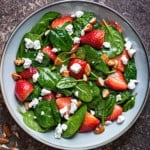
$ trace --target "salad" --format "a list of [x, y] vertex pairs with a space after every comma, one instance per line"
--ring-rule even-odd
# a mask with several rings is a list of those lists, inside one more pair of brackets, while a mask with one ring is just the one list
[[30, 128], [39, 132], [49, 132], [53, 130], [55, 138], [71, 138], [79, 133], [93, 132], [96, 134], [100, 134], [107, 130], [106, 126], [112, 124], [115, 120], [118, 124], [122, 124], [126, 119], [123, 114], [134, 107], [136, 95], [138, 95], [132, 91], [135, 89], [138, 82], [136, 79], [137, 71], [134, 56], [136, 52], [131, 43], [124, 35], [124, 30], [117, 22], [109, 20], [98, 20], [97, 16], [92, 12], [84, 11], [78, 11], [73, 14], [67, 15], [63, 15], [58, 12], [49, 12], [43, 15], [37, 23], [22, 38], [14, 62], [16, 70], [12, 75], [12, 76], [15, 81], [15, 86], [14, 93], [17, 99], [25, 109], [25, 110], [19, 107], [18, 109], [23, 118], [24, 123]]

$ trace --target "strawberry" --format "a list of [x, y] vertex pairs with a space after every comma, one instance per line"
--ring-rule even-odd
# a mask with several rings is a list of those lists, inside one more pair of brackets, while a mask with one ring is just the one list
[[52, 21], [51, 26], [52, 30], [53, 29], [57, 27], [61, 27], [67, 22], [73, 23], [71, 22], [73, 22], [73, 18], [70, 16], [64, 16], [60, 18], [56, 18], [56, 19]]
[[71, 101], [71, 97], [60, 97], [56, 99], [56, 104], [59, 110], [60, 109], [61, 109], [65, 107], [65, 106], [70, 107]]
[[[81, 79], [82, 78], [84, 73], [85, 73], [85, 68], [87, 64], [88, 63], [84, 60], [78, 59], [79, 58], [75, 58], [71, 59], [71, 61], [69, 63], [69, 72], [71, 76], [77, 79]], [[78, 67], [80, 68], [76, 70], [77, 67]]]
[[119, 105], [115, 104], [114, 108], [110, 116], [106, 118], [108, 119], [105, 120], [108, 120], [113, 121], [117, 119], [119, 115], [121, 115], [123, 111], [123, 108]]
[[105, 32], [101, 30], [92, 30], [92, 31], [87, 33], [83, 36], [81, 36], [81, 41], [80, 39], [81, 44], [86, 44], [92, 46], [93, 48], [100, 49], [102, 47], [104, 40]]
[[105, 80], [105, 84], [110, 88], [114, 90], [121, 91], [127, 90], [128, 86], [126, 82], [122, 73], [122, 71], [121, 73], [118, 69], [116, 72], [109, 75], [108, 76]]
[[123, 53], [118, 56], [115, 57], [109, 60], [117, 60], [118, 64], [116, 67], [116, 69], [122, 72], [124, 72], [125, 66], [122, 61], [122, 59], [121, 61], [122, 57], [124, 57], [128, 60], [129, 60], [129, 56], [126, 50], [124, 50]]
[[32, 78], [33, 74], [37, 73], [37, 69], [33, 67], [29, 67], [29, 68], [24, 70], [23, 72], [19, 73], [23, 79], [27, 79]]
[[[119, 22], [113, 21], [107, 21], [107, 24], [110, 25], [111, 25], [117, 30], [121, 33], [123, 32], [123, 29], [121, 25], [119, 24], [117, 23]], [[105, 26], [104, 25], [103, 21], [102, 23], [100, 23], [101, 26]]]
[[15, 85], [15, 94], [17, 98], [20, 102], [24, 102], [31, 93], [33, 92], [34, 88], [32, 84], [28, 81], [23, 79], [19, 80], [18, 80]]
[[87, 132], [94, 130], [100, 123], [100, 120], [88, 112], [86, 112], [84, 120], [79, 130], [80, 133]]
[[54, 61], [56, 58], [57, 57], [55, 53], [53, 52], [51, 47], [49, 46], [47, 46], [43, 48], [42, 51], [42, 52], [47, 54], [48, 55], [50, 59]]
[[74, 51], [75, 52], [78, 48], [80, 44], [77, 43], [73, 45], [71, 51]]
[[48, 101], [52, 100], [50, 99], [55, 99], [56, 98], [55, 94], [51, 92], [51, 93], [48, 94], [43, 97], [45, 99]]

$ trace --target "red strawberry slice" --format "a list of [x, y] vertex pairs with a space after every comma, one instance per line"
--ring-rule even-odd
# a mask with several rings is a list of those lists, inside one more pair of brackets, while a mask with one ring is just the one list
[[23, 79], [16, 81], [15, 88], [15, 94], [17, 98], [20, 102], [24, 102], [31, 93], [33, 92], [34, 88], [32, 84], [28, 81]]
[[49, 46], [47, 46], [43, 48], [42, 51], [42, 52], [47, 54], [48, 55], [50, 59], [54, 61], [56, 59], [57, 55], [53, 52], [51, 47]]
[[123, 72], [117, 71], [115, 73], [108, 75], [108, 76], [105, 80], [105, 84], [110, 88], [114, 90], [121, 91], [127, 90], [128, 86], [126, 82], [122, 73]]
[[56, 95], [55, 94], [51, 92], [51, 93], [48, 94], [43, 97], [45, 99], [48, 101], [52, 100], [50, 99], [55, 99], [56, 97]]
[[87, 132], [94, 130], [100, 123], [100, 120], [88, 112], [86, 112], [84, 120], [79, 130], [80, 133]]
[[34, 74], [38, 72], [36, 68], [32, 67], [28, 67], [30, 68], [24, 70], [23, 72], [19, 73], [21, 75], [22, 79], [27, 79], [32, 78], [33, 74]]
[[122, 57], [124, 57], [128, 60], [129, 60], [129, 56], [127, 51], [125, 49], [122, 54], [114, 58], [110, 59], [111, 60], [117, 60], [118, 62], [118, 66], [117, 64], [116, 69], [122, 72], [124, 72], [125, 66], [122, 61]]
[[114, 108], [111, 114], [106, 120], [108, 120], [113, 121], [117, 119], [119, 115], [120, 117], [121, 113], [122, 115], [123, 109], [121, 106], [116, 104], [114, 107]]
[[53, 29], [57, 27], [61, 27], [67, 22], [73, 23], [71, 22], [73, 22], [73, 18], [70, 16], [64, 16], [60, 18], [58, 18], [54, 20], [53, 21], [51, 25], [51, 26]]
[[56, 99], [56, 104], [59, 110], [60, 109], [61, 109], [65, 107], [65, 106], [70, 107], [71, 101], [72, 98], [70, 97], [60, 97]]
[[[118, 22], [114, 21], [107, 21], [107, 24], [110, 25], [111, 25], [117, 30], [121, 33], [123, 32], [123, 28], [122, 27]], [[106, 25], [102, 22], [102, 23], [99, 24], [102, 26]]]
[[[85, 73], [85, 68], [87, 64], [87, 62], [83, 60], [76, 58], [75, 58], [71, 59], [71, 61], [69, 63], [69, 72], [71, 76], [77, 79], [81, 79], [82, 78], [84, 73]], [[79, 71], [77, 71], [77, 72], [72, 69], [78, 67], [79, 67]]]
[[73, 45], [71, 51], [74, 51], [75, 52], [78, 48], [80, 44], [77, 43]]
[[101, 30], [92, 30], [92, 31], [87, 33], [83, 36], [81, 36], [81, 41], [80, 39], [81, 44], [86, 44], [92, 46], [93, 48], [100, 49], [102, 47], [104, 40], [105, 32]]

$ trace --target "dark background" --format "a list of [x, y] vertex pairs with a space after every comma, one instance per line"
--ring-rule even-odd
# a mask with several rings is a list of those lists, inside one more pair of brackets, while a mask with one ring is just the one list
[[[22, 21], [29, 15], [36, 10], [40, 8], [48, 3], [54, 2], [54, 0], [0, 0], [0, 56], [1, 56], [5, 45], [8, 39], [15, 28]], [[95, 0], [96, 2], [104, 4], [111, 7], [117, 11], [127, 19], [135, 28], [139, 34], [145, 46], [148, 56], [150, 56], [150, 0]], [[148, 99], [146, 104], [141, 114], [134, 125], [123, 135], [118, 139], [113, 142], [101, 147], [94, 150], [150, 150], [150, 100]], [[8, 123], [11, 127], [13, 135], [10, 139], [10, 143], [6, 145], [9, 147], [15, 146], [19, 148], [17, 149], [24, 150], [57, 150], [47, 146], [33, 139], [20, 128], [13, 119], [7, 109], [4, 103], [1, 92], [0, 93], [0, 137], [2, 134], [1, 127], [3, 123]], [[86, 141], [89, 142], [91, 141]]]

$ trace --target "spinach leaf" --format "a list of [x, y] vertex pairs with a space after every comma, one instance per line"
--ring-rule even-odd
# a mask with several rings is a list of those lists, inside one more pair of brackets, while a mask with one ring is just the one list
[[56, 29], [50, 31], [49, 35], [49, 39], [53, 46], [59, 50], [60, 51], [68, 51], [72, 48], [73, 42], [72, 38], [71, 37], [66, 30], [60, 28], [56, 28]]
[[76, 90], [78, 92], [78, 96], [76, 95], [74, 96], [77, 96], [80, 100], [84, 102], [88, 102], [92, 101], [93, 97], [91, 87], [89, 86], [90, 85], [84, 82], [81, 82], [77, 84], [75, 88], [75, 92]]
[[38, 82], [42, 87], [49, 88], [53, 90], [57, 89], [56, 88], [56, 85], [60, 78], [60, 74], [56, 72], [52, 72], [48, 67], [39, 67], [38, 70], [39, 68], [40, 76], [39, 74]]
[[76, 52], [76, 57], [80, 59], [85, 59], [86, 53], [84, 48], [83, 47], [79, 47]]
[[36, 105], [35, 112], [35, 116], [37, 117], [37, 121], [40, 126], [45, 129], [49, 129], [57, 125], [57, 123], [54, 118], [53, 115], [53, 113], [51, 107], [50, 102], [49, 102], [46, 100], [42, 100], [42, 102], [41, 100], [37, 106]]
[[41, 132], [45, 132], [48, 130], [43, 128], [37, 123], [37, 122], [35, 118], [34, 119], [35, 115], [34, 112], [31, 110], [25, 111], [27, 112], [23, 112], [20, 110], [18, 111], [22, 114], [24, 123], [30, 128], [34, 130], [35, 131]]
[[93, 97], [99, 97], [100, 93], [100, 88], [95, 84], [97, 83], [90, 82], [89, 85], [91, 88]]
[[71, 88], [75, 86], [76, 86], [76, 85], [78, 81], [78, 80], [75, 79], [71, 77], [65, 77], [61, 79], [60, 78], [60, 82], [59, 80], [58, 83], [56, 85], [57, 88], [62, 89]]
[[135, 104], [135, 97], [134, 95], [131, 99], [126, 102], [123, 106], [123, 110], [124, 112], [128, 111], [128, 110], [133, 108]]
[[47, 12], [49, 13], [45, 13], [37, 23], [34, 27], [33, 26], [30, 32], [33, 33], [40, 34], [46, 31], [46, 29], [49, 29], [49, 25], [51, 21], [58, 17], [60, 17], [60, 13], [56, 12]]
[[95, 107], [95, 112], [97, 117], [101, 118], [102, 122], [102, 125], [104, 125], [104, 119], [109, 116], [112, 112], [116, 101], [115, 98], [115, 96], [114, 95], [110, 95], [107, 99], [100, 99], [96, 108]]
[[128, 61], [127, 65], [125, 66], [124, 75], [127, 82], [129, 82], [131, 78], [132, 79], [136, 79], [137, 73], [137, 71], [134, 58], [132, 58], [132, 59]]
[[110, 43], [111, 46], [110, 49], [102, 48], [102, 50], [101, 51], [106, 54], [109, 58], [112, 58], [122, 53], [124, 49], [124, 39], [121, 33], [116, 30], [115, 28], [110, 25], [107, 25], [106, 21], [105, 23], [104, 21], [105, 26], [102, 26], [101, 29], [105, 31], [105, 41]]
[[105, 74], [109, 74], [113, 72], [111, 71], [110, 71], [108, 66], [107, 65], [101, 58], [99, 53], [97, 52], [99, 51], [97, 51], [93, 48], [90, 46], [86, 45], [82, 47], [85, 49], [85, 53], [86, 57], [85, 55], [85, 60], [91, 64], [91, 65], [95, 70], [103, 72]]
[[82, 15], [80, 18], [76, 18], [73, 23], [74, 29], [74, 36], [75, 36], [79, 37], [81, 34], [82, 29], [89, 23], [91, 19], [95, 17], [95, 14], [92, 12], [90, 12], [84, 11], [83, 17]]

